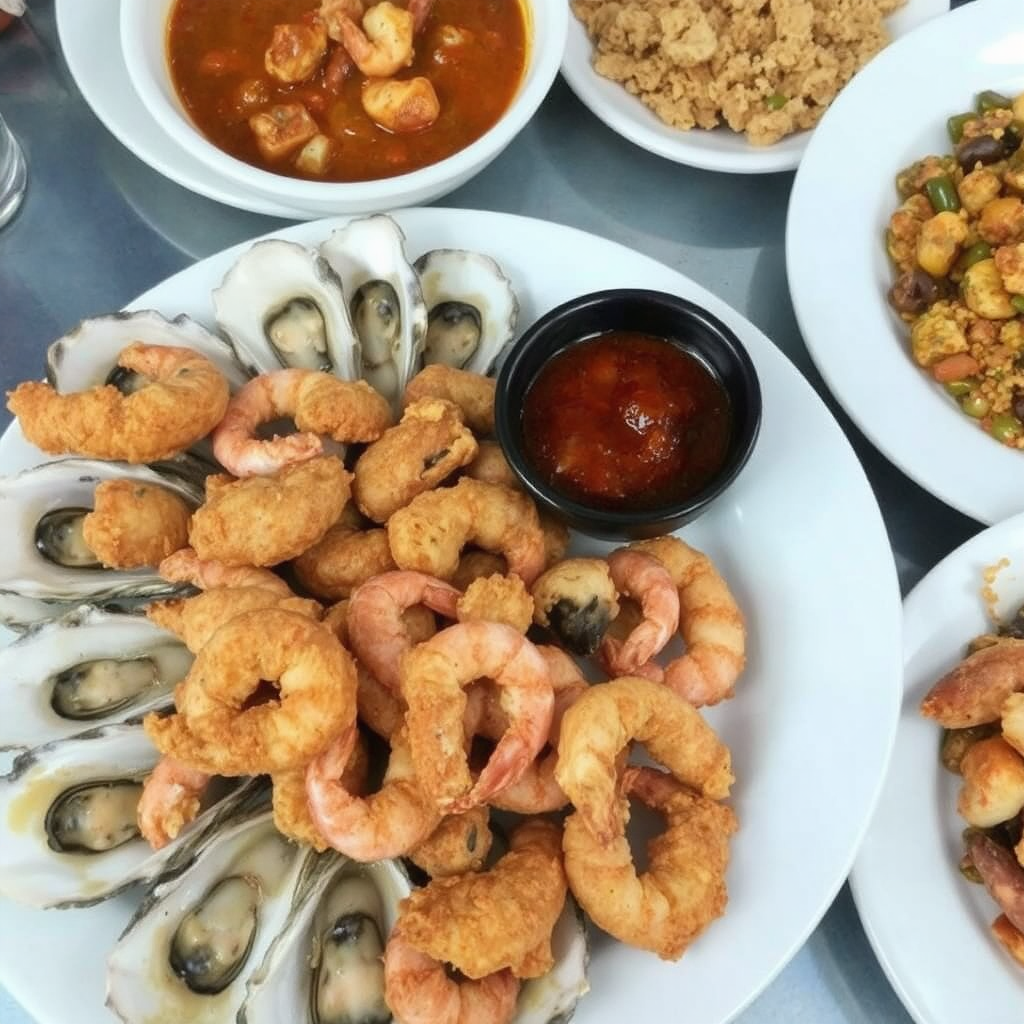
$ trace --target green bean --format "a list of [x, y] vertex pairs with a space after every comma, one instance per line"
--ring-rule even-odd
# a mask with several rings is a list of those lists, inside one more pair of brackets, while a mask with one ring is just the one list
[[1010, 300], [1012, 306], [1020, 313], [1024, 313], [1024, 295], [1011, 295]]
[[775, 93], [766, 98], [765, 103], [769, 109], [775, 111], [780, 110], [785, 106], [788, 101], [788, 97], [780, 93]]
[[951, 178], [947, 175], [940, 175], [927, 180], [924, 185], [924, 189], [933, 209], [937, 213], [949, 211], [955, 212], [959, 210], [961, 206], [957, 190]]
[[964, 251], [959, 258], [957, 266], [961, 272], [965, 271], [975, 264], [984, 260], [989, 259], [992, 255], [992, 250], [990, 245], [985, 242], [977, 242]]
[[982, 396], [972, 392], [963, 398], [960, 403], [962, 409], [965, 413], [973, 418], [980, 419], [986, 415], [991, 410], [990, 402]]
[[976, 382], [970, 379], [961, 380], [946, 382], [944, 386], [947, 393], [956, 398], [960, 398], [969, 394]]
[[1007, 413], [996, 414], [993, 418], [990, 432], [994, 438], [1002, 442], [1007, 442], [1019, 438], [1024, 432], [1024, 425], [1017, 417]]
[[986, 90], [978, 94], [976, 104], [978, 112], [983, 114], [996, 109], [1007, 109], [1012, 107], [1013, 100], [993, 90]]
[[973, 112], [968, 112], [950, 117], [947, 121], [947, 130], [952, 142], [955, 144], [959, 143], [963, 135], [965, 125], [970, 121], [976, 119], [977, 114]]

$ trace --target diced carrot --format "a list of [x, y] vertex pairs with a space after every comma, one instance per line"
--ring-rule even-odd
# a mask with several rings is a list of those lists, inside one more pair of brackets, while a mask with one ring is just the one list
[[931, 371], [935, 379], [941, 383], [963, 380], [977, 374], [980, 369], [978, 362], [971, 356], [965, 353], [959, 353], [944, 358], [931, 367]]

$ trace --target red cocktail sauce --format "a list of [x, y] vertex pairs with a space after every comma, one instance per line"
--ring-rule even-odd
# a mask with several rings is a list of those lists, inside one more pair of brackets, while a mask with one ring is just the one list
[[545, 365], [527, 391], [524, 402], [523, 427], [526, 456], [552, 488], [591, 507], [622, 511], [647, 509], [677, 502], [696, 494], [718, 473], [726, 457], [732, 428], [730, 403], [724, 388], [701, 361], [669, 341], [642, 333], [614, 331], [566, 347]]

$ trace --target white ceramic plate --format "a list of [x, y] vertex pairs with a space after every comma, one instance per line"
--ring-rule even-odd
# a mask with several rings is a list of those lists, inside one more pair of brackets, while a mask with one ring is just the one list
[[[681, 131], [665, 124], [637, 98], [627, 93], [624, 87], [597, 74], [592, 67], [593, 46], [581, 22], [571, 16], [566, 50], [562, 65], [563, 75], [580, 100], [610, 128], [640, 147], [675, 162], [704, 169], [735, 173], [764, 173], [791, 170], [797, 167], [805, 150], [811, 131], [797, 133], [768, 148], [749, 145], [744, 136], [724, 127], [713, 130]], [[908, 0], [906, 6], [887, 19], [891, 34], [896, 39], [934, 16], [949, 11], [949, 0]]]
[[971, 107], [976, 93], [990, 87], [1007, 93], [1024, 89], [1024, 7], [1019, 0], [977, 0], [897, 41], [875, 59], [837, 99], [816, 130], [796, 178], [790, 202], [786, 239], [788, 279], [798, 322], [811, 355], [833, 393], [856, 424], [891, 461], [933, 495], [980, 522], [993, 523], [1023, 509], [1024, 455], [999, 444], [979, 429], [911, 359], [907, 329], [889, 308], [886, 295], [893, 279], [884, 244], [884, 230], [899, 201], [893, 182], [898, 171], [926, 154], [951, 152], [946, 117]]
[[89, 106], [112, 134], [132, 153], [155, 170], [187, 189], [221, 203], [256, 213], [292, 219], [305, 219], [308, 214], [242, 189], [233, 181], [211, 170], [171, 140], [154, 121], [133, 89], [120, 48], [119, 0], [55, 0], [56, 21], [62, 50], [72, 75]]
[[[640, 286], [671, 291], [703, 305], [733, 328], [747, 347], [760, 375], [765, 410], [759, 442], [746, 469], [714, 508], [684, 532], [687, 539], [713, 555], [749, 617], [749, 665], [734, 700], [708, 714], [732, 749], [736, 776], [734, 804], [741, 823], [729, 871], [730, 908], [677, 964], [599, 936], [592, 941], [591, 993], [582, 1001], [576, 1019], [582, 1024], [666, 1020], [666, 1006], [684, 1007], [688, 1021], [719, 1024], [731, 1018], [762, 990], [804, 942], [831, 902], [848, 871], [882, 784], [896, 721], [900, 686], [900, 607], [895, 569], [879, 510], [861, 467], [837, 424], [805, 380], [765, 336], [722, 302], [673, 270], [613, 243], [553, 224], [491, 213], [430, 208], [396, 213], [413, 256], [433, 247], [467, 247], [492, 254], [510, 276], [522, 303], [523, 326], [567, 298], [600, 288]], [[37, 912], [5, 904], [0, 908], [0, 981], [44, 1024], [110, 1024], [103, 1008], [104, 958], [132, 906], [128, 898], [85, 911]], [[214, 256], [171, 278], [132, 304], [210, 319], [210, 293], [244, 246]], [[39, 458], [13, 429], [0, 441], [0, 469], [7, 472]], [[338, 221], [295, 226], [281, 236], [313, 245], [326, 237]], [[53, 964], [61, 964], [61, 984], [53, 984]]]
[[918, 705], [933, 683], [963, 657], [968, 640], [991, 627], [980, 594], [983, 570], [1008, 557], [1011, 564], [996, 577], [1000, 615], [1009, 616], [1024, 602], [1024, 515], [1017, 515], [980, 533], [941, 561], [907, 597], [904, 610], [905, 681], [902, 711], [889, 772], [883, 794], [852, 874], [854, 896], [870, 940], [893, 986], [918, 1024], [1019, 1024], [1024, 1014], [1024, 969], [1015, 964], [987, 932], [999, 911], [982, 886], [967, 883], [958, 872], [964, 823], [955, 810], [960, 779], [943, 769], [938, 758], [941, 729], [918, 714]]

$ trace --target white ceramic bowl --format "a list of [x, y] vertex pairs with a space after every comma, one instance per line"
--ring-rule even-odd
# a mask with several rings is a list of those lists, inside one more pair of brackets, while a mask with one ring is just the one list
[[358, 213], [427, 203], [461, 186], [500, 154], [536, 112], [557, 74], [565, 46], [568, 23], [568, 4], [559, 0], [522, 0], [531, 41], [527, 66], [518, 91], [504, 115], [488, 132], [464, 149], [439, 162], [407, 174], [385, 179], [348, 183], [316, 182], [270, 173], [232, 157], [209, 142], [195, 126], [180, 101], [171, 80], [166, 59], [166, 25], [174, 0], [122, 0], [120, 18], [121, 47], [132, 85], [153, 119], [176, 144], [246, 193], [279, 202], [312, 218], [334, 213]]

